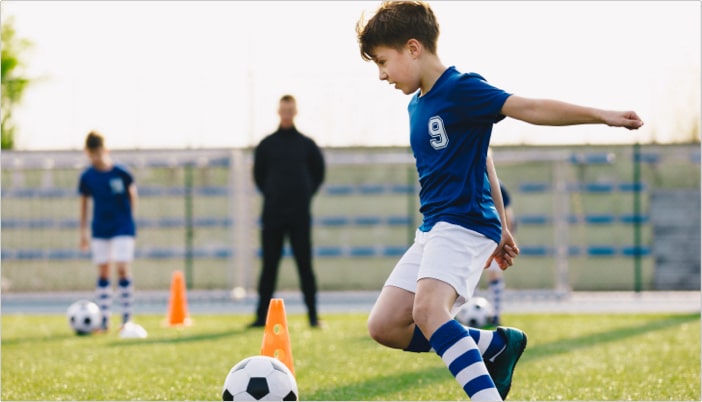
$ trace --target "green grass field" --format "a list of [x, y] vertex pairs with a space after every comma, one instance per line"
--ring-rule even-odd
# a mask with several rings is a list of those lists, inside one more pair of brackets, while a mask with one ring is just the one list
[[[245, 330], [249, 315], [194, 315], [194, 326], [183, 329], [162, 327], [163, 315], [138, 315], [135, 320], [149, 331], [148, 339], [122, 340], [115, 333], [84, 337], [74, 336], [62, 315], [3, 315], [2, 320], [2, 400], [221, 400], [221, 387], [230, 368], [240, 360], [259, 353], [263, 330]], [[700, 314], [575, 315], [523, 314], [503, 317], [509, 324], [523, 329], [529, 334], [529, 344], [516, 370], [510, 400], [700, 400]], [[323, 330], [310, 330], [303, 315], [288, 315], [288, 322], [301, 400], [466, 400], [465, 396], [438, 357], [432, 353], [416, 354], [387, 349], [374, 343], [365, 333], [366, 314], [331, 314], [324, 317], [329, 327]]]

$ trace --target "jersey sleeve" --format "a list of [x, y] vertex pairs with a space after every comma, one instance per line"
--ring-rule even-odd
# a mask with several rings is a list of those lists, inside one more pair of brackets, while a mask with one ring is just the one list
[[120, 165], [115, 167], [119, 170], [119, 175], [122, 179], [126, 188], [127, 188], [132, 185], [135, 181], [133, 175], [125, 167]]
[[506, 117], [500, 113], [506, 100], [511, 94], [488, 83], [481, 75], [474, 73], [464, 74], [458, 81], [456, 91], [457, 100], [465, 109], [466, 116], [472, 120], [488, 123], [496, 123]]
[[87, 183], [86, 175], [85, 171], [84, 173], [82, 173], [79, 179], [78, 189], [78, 193], [83, 196], [90, 196], [91, 192], [89, 187]]

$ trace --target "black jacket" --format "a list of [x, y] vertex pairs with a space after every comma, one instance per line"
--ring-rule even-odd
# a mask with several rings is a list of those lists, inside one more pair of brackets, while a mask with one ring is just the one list
[[279, 128], [276, 132], [264, 138], [255, 149], [253, 173], [255, 182], [258, 189], [263, 195], [264, 199], [262, 218], [263, 224], [279, 224], [299, 222], [303, 220], [309, 220], [311, 216], [310, 207], [312, 198], [322, 184], [325, 174], [325, 165], [323, 156], [320, 149], [312, 139], [302, 134], [293, 127], [289, 129]]

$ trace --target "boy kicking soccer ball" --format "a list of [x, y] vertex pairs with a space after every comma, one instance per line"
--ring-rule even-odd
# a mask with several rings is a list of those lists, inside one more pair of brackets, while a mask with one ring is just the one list
[[479, 74], [459, 72], [455, 67], [445, 67], [436, 52], [439, 27], [432, 10], [426, 3], [418, 1], [383, 2], [372, 19], [359, 21], [356, 28], [362, 58], [377, 65], [380, 78], [406, 94], [413, 94], [408, 107], [410, 123], [410, 144], [415, 157], [420, 185], [420, 208], [423, 218], [412, 245], [401, 258], [387, 280], [369, 316], [368, 325], [370, 336], [382, 345], [414, 352], [436, 351], [471, 400], [503, 400], [510, 390], [514, 368], [526, 345], [526, 335], [518, 329], [499, 327], [494, 331], [465, 328], [452, 318], [456, 309], [471, 298], [483, 270], [495, 260], [504, 271], [520, 252], [508, 228], [499, 224], [505, 217], [496, 171], [488, 152], [492, 126], [506, 116], [537, 125], [607, 124], [611, 126], [638, 129], [644, 124], [634, 111], [610, 111], [575, 105], [553, 100], [531, 99], [510, 94], [489, 84]]

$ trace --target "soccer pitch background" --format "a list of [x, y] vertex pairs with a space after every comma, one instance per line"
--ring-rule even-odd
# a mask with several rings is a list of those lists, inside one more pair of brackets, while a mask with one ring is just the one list
[[[100, 336], [78, 337], [71, 332], [64, 315], [19, 314], [2, 315], [2, 400], [219, 400], [225, 375], [235, 363], [260, 351], [262, 330], [245, 330], [251, 314], [192, 314], [193, 326], [180, 329], [163, 327], [163, 314], [137, 314], [134, 320], [149, 331], [147, 340], [122, 340], [114, 332]], [[519, 363], [508, 400], [700, 400], [700, 313], [578, 314], [506, 313], [503, 322], [527, 331], [529, 344]], [[367, 313], [331, 313], [323, 316], [329, 327], [321, 332], [308, 328], [304, 314], [289, 314], [288, 321], [301, 400], [462, 400], [466, 398], [437, 355], [406, 353], [381, 347], [371, 340], [366, 331]], [[329, 163], [325, 187], [369, 186], [369, 193], [333, 194], [323, 189], [314, 202], [314, 218], [409, 216], [410, 224], [362, 224], [316, 225], [314, 231], [315, 247], [383, 245], [406, 247], [418, 221], [416, 193], [374, 193], [376, 185], [415, 185], [414, 167], [407, 164], [346, 165]], [[78, 230], [72, 225], [78, 211], [77, 168], [42, 168], [20, 171], [3, 167], [2, 250], [76, 250]], [[161, 222], [139, 228], [138, 247], [184, 249], [186, 228], [181, 223], [188, 207], [182, 194], [155, 196], [148, 191], [182, 189], [186, 173], [180, 165], [136, 169], [137, 182], [142, 191], [137, 218]], [[9, 258], [3, 257], [3, 293], [21, 292], [92, 291], [96, 271], [88, 258]], [[379, 290], [398, 256], [317, 256], [314, 263], [320, 290]], [[700, 189], [699, 145], [655, 147], [663, 156], [660, 163], [642, 166], [643, 212], [649, 211], [646, 195], [652, 189]], [[573, 290], [633, 290], [633, 258], [621, 255], [593, 257], [581, 255], [568, 258], [568, 278]], [[515, 163], [498, 159], [509, 148], [495, 148], [498, 174], [511, 191], [517, 217], [552, 213], [553, 194], [518, 190], [524, 182], [552, 182], [555, 173], [549, 163]], [[220, 223], [241, 212], [228, 196], [217, 193], [213, 196], [194, 196], [192, 206], [194, 219], [208, 218], [206, 224], [194, 228], [193, 244], [196, 250], [233, 249], [231, 227]], [[628, 147], [567, 147], [573, 153], [615, 153], [615, 163], [570, 166], [568, 179], [594, 184], [631, 182], [632, 166]], [[231, 267], [237, 263], [236, 254], [225, 258], [198, 256], [192, 260], [192, 289], [228, 290], [239, 280], [255, 281], [258, 270], [256, 258], [243, 278]], [[506, 274], [507, 289], [555, 289], [555, 256], [522, 255]], [[137, 291], [168, 289], [173, 270], [184, 270], [186, 260], [177, 254], [166, 258], [138, 258], [133, 266]], [[631, 212], [632, 193], [617, 191], [605, 193], [569, 193], [569, 213], [622, 215]], [[567, 237], [573, 246], [605, 242], [619, 247], [631, 244], [632, 224], [617, 222], [600, 225], [572, 224]], [[193, 174], [194, 188], [208, 191], [245, 185], [232, 180], [227, 169], [195, 168]], [[554, 225], [521, 223], [515, 234], [520, 245], [554, 245]], [[290, 257], [283, 260], [278, 289], [298, 289], [296, 272]], [[654, 260], [649, 254], [642, 259], [644, 291], [653, 288]], [[258, 195], [251, 192], [249, 216], [256, 217], [261, 204]], [[650, 226], [643, 225], [643, 244], [649, 246], [653, 241]], [[350, 155], [382, 153], [382, 149], [357, 149]], [[11, 198], [8, 194], [25, 191], [39, 196]], [[257, 229], [250, 227], [251, 245], [257, 246]], [[79, 164], [82, 153], [67, 153]]]

